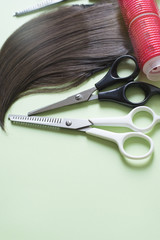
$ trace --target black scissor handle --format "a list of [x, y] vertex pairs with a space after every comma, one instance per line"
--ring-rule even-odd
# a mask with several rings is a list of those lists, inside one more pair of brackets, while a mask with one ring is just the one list
[[[99, 82], [95, 84], [96, 88], [100, 91], [101, 90], [118, 82], [129, 82], [134, 80], [138, 75], [140, 71], [137, 61], [135, 57], [130, 55], [125, 55], [121, 56], [114, 61], [111, 67], [107, 73]], [[130, 59], [135, 63], [135, 67], [133, 71], [129, 76], [123, 77], [119, 77], [118, 74], [118, 67], [120, 63], [126, 59]]]
[[[130, 82], [116, 89], [111, 90], [106, 92], [100, 92], [98, 95], [98, 99], [102, 101], [106, 101], [109, 100], [115, 102], [131, 107], [135, 107], [143, 105], [150, 99], [153, 95], [160, 94], [160, 88], [157, 87], [147, 83], [141, 82]], [[143, 90], [144, 94], [145, 95], [143, 100], [139, 102], [133, 102], [128, 99], [126, 95], [127, 91], [130, 87], [133, 88], [139, 88]]]

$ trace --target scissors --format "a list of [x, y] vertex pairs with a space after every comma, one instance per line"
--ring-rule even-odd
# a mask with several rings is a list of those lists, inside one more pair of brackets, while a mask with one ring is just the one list
[[[67, 106], [75, 104], [94, 100], [107, 101], [107, 100], [115, 102], [131, 107], [135, 107], [143, 105], [148, 101], [150, 97], [156, 94], [160, 94], [160, 88], [154, 86], [150, 84], [142, 82], [136, 82], [134, 81], [135, 79], [138, 75], [140, 71], [135, 57], [130, 55], [123, 55], [115, 60], [107, 73], [100, 81], [96, 83], [94, 87], [71, 96], [63, 100], [58, 102], [41, 108], [36, 110], [34, 110], [28, 113], [28, 116], [34, 115], [66, 106]], [[135, 66], [135, 67], [133, 71], [129, 76], [123, 77], [119, 77], [118, 72], [118, 68], [121, 63], [122, 62], [127, 60], [132, 60]], [[143, 100], [139, 102], [133, 102], [128, 99], [126, 95], [127, 91], [130, 88], [137, 88], [141, 89], [144, 93], [144, 95], [145, 95]], [[109, 91], [101, 92], [100, 91], [109, 86], [111, 86], [115, 84], [116, 83], [126, 83], [120, 87], [114, 89]], [[97, 95], [93, 94], [96, 91], [100, 92]]]
[[[134, 160], [139, 159], [144, 159], [152, 155], [153, 149], [153, 143], [152, 139], [140, 131], [148, 131], [153, 125], [146, 129], [142, 128], [138, 128], [133, 122], [133, 118], [136, 113], [140, 111], [149, 111], [152, 115], [152, 111], [148, 108], [142, 107], [144, 108], [136, 108], [131, 111], [127, 116], [119, 118], [97, 118], [83, 119], [61, 118], [55, 118], [47, 117], [33, 116], [13, 115], [9, 115], [9, 119], [13, 122], [26, 123], [34, 125], [39, 125], [62, 128], [71, 129], [84, 132], [87, 134], [104, 139], [114, 142], [117, 144], [120, 152], [124, 157], [129, 158]], [[130, 154], [126, 151], [124, 146], [127, 140], [135, 137], [143, 140], [145, 144], [149, 145], [149, 149], [147, 153], [139, 155]], [[134, 130], [136, 132], [117, 133], [97, 128], [92, 126], [122, 126], [127, 127]], [[159, 120], [160, 122], [160, 115]]]
[[[103, 92], [101, 92], [97, 95], [93, 95], [94, 92], [103, 90], [105, 88], [117, 83], [131, 82], [132, 81], [137, 77], [140, 71], [137, 61], [135, 57], [130, 55], [123, 55], [116, 59], [107, 73], [100, 81], [95, 84], [95, 86], [89, 89], [76, 94], [56, 103], [50, 105], [30, 112], [29, 111], [28, 116], [56, 109], [62, 107], [93, 100], [98, 99], [101, 101], [106, 100], [117, 101], [126, 104], [132, 105], [126, 98], [124, 93], [127, 86], [122, 88], [111, 91]], [[129, 76], [123, 77], [122, 78], [118, 76], [118, 68], [121, 63], [128, 60], [131, 60], [135, 67], [133, 71]], [[133, 104], [134, 107], [136, 105], [134, 104]]]

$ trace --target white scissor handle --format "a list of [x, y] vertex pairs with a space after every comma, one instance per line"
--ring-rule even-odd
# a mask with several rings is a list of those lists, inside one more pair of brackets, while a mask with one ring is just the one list
[[[94, 118], [89, 120], [94, 124], [92, 125], [99, 126], [112, 126], [123, 127], [127, 127], [135, 131], [145, 132], [149, 132], [158, 121], [160, 121], [160, 116], [157, 115], [151, 108], [144, 106], [139, 106], [130, 111], [126, 116], [119, 117], [99, 118]], [[152, 116], [152, 120], [151, 124], [150, 124], [146, 127], [139, 127], [135, 124], [134, 123], [133, 118], [134, 120], [134, 116], [139, 112], [147, 112]]]
[[[130, 117], [130, 121], [133, 123], [129, 123], [132, 125], [132, 129], [136, 131], [146, 132], [144, 133], [151, 131], [154, 126], [160, 121], [160, 116], [155, 113], [152, 109], [146, 106], [141, 106], [137, 107], [130, 111], [130, 113], [126, 116]], [[152, 118], [152, 121], [148, 126], [144, 127], [139, 127], [135, 124], [134, 124], [133, 120], [135, 115], [140, 112], [146, 112], [150, 114]]]
[[[116, 133], [100, 129], [96, 128], [90, 128], [85, 132], [90, 135], [91, 135], [104, 139], [109, 140], [116, 143], [117, 144], [122, 155], [126, 157], [131, 159], [138, 160], [144, 159], [150, 156], [152, 156], [151, 155], [153, 151], [153, 147], [154, 145], [152, 139], [146, 135], [140, 132], [119, 133]], [[147, 153], [140, 155], [135, 155], [127, 153], [124, 147], [124, 145], [126, 141], [127, 140], [134, 137], [137, 137], [142, 139], [146, 145], [146, 141], [149, 145], [149, 149]]]

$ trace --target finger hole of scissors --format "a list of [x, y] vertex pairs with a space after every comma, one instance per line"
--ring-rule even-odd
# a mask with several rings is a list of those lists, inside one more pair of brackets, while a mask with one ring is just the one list
[[151, 139], [147, 136], [145, 135], [141, 135], [138, 133], [133, 133], [132, 135], [128, 135], [124, 140], [123, 145], [123, 149], [125, 157], [130, 158], [136, 160], [138, 160], [146, 158], [151, 155], [151, 154], [153, 151], [153, 143]]
[[153, 111], [149, 108], [144, 106], [139, 106], [141, 107], [138, 107], [132, 110], [131, 114], [132, 124], [135, 126], [136, 130], [142, 131], [143, 132], [147, 132], [151, 130], [153, 126], [154, 122], [154, 115]]
[[122, 78], [128, 80], [132, 80], [136, 78], [139, 72], [139, 68], [137, 62], [135, 58], [129, 55], [124, 55], [117, 59], [113, 64], [111, 69], [111, 73], [112, 77], [117, 78]]
[[146, 102], [148, 96], [147, 92], [144, 91], [140, 85], [130, 84], [130, 86], [129, 84], [125, 90], [125, 96], [127, 100], [131, 103], [135, 104], [136, 105], [141, 104]]

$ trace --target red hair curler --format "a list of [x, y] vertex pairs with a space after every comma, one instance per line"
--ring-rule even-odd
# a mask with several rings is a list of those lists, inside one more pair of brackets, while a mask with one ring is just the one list
[[150, 80], [154, 80], [155, 81], [160, 80], [160, 18], [158, 6], [154, 0], [118, 0], [124, 20], [127, 26], [130, 37], [134, 50], [136, 56], [140, 67]]

